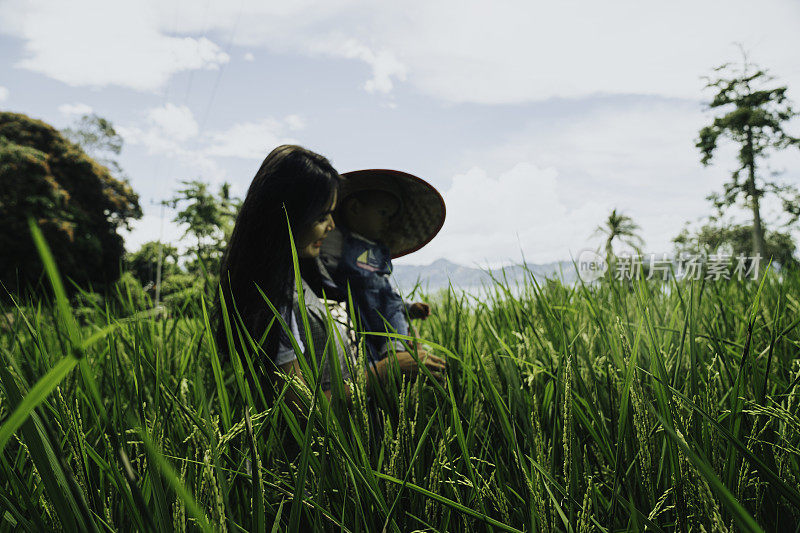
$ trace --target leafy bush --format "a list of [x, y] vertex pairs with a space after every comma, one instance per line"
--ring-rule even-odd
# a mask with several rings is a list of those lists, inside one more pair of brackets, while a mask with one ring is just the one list
[[107, 167], [100, 164], [46, 123], [16, 113], [0, 112], [0, 204], [0, 245], [4, 258], [15, 258], [0, 262], [0, 280], [8, 290], [20, 295], [37, 283], [42, 272], [39, 256], [29, 239], [19, 237], [28, 235], [28, 218], [33, 217], [40, 225], [64, 275], [85, 287], [92, 285], [97, 288], [109, 285], [118, 278], [120, 261], [124, 251], [122, 238], [116, 231], [127, 226], [129, 220], [142, 217], [138, 197], [127, 182], [112, 176]]

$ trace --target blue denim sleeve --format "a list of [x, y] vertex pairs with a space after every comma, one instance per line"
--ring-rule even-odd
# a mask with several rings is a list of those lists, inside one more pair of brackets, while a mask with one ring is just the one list
[[399, 333], [403, 335], [407, 335], [409, 330], [408, 322], [406, 318], [406, 307], [399, 293], [392, 288], [388, 278], [385, 278], [384, 295], [385, 293], [385, 305], [384, 309], [386, 317], [393, 328]]

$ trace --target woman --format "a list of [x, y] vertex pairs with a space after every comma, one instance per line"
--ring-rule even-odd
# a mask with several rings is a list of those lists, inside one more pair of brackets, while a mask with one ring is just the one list
[[[259, 347], [258, 357], [251, 355], [257, 376], [248, 376], [252, 385], [259, 384], [267, 397], [273, 393], [278, 369], [304, 382], [300, 364], [288, 336], [274, 319], [276, 315], [265, 301], [266, 297], [288, 325], [308, 363], [312, 361], [310, 354], [313, 347], [319, 369], [320, 388], [327, 397], [331, 398], [331, 375], [327, 357], [336, 358], [345, 379], [349, 377], [348, 359], [354, 361], [352, 350], [337, 339], [350, 337], [344, 331], [331, 343], [327, 337], [326, 312], [320, 297], [330, 297], [335, 288], [318, 258], [322, 241], [334, 227], [332, 213], [336, 206], [340, 176], [325, 157], [298, 146], [284, 145], [272, 151], [265, 159], [250, 186], [238, 216], [222, 262], [220, 282], [229, 321], [233, 329], [233, 347], [240, 353], [243, 347], [235, 325], [242, 326]], [[312, 337], [308, 339], [300, 315], [290, 244], [290, 228], [299, 260], [303, 294]], [[390, 362], [387, 358], [374, 364], [373, 372], [368, 373], [367, 391], [373, 391], [387, 375]], [[419, 350], [419, 358], [436, 377], [443, 376], [444, 360]], [[409, 352], [398, 352], [396, 360], [399, 370], [404, 373], [418, 372], [416, 361]], [[222, 351], [229, 350], [224, 321], [220, 318], [216, 341]], [[345, 385], [345, 393], [349, 400], [351, 389]]]

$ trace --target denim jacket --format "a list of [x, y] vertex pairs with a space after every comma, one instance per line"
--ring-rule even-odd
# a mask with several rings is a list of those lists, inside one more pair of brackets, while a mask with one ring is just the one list
[[[404, 335], [408, 335], [409, 328], [406, 316], [407, 310], [401, 296], [392, 287], [388, 277], [392, 271], [391, 255], [388, 248], [384, 244], [372, 241], [346, 230], [341, 230], [342, 238], [341, 256], [331, 274], [333, 279], [339, 287], [345, 290], [349, 284], [355, 309], [361, 323], [362, 330], [366, 332], [394, 332]], [[367, 335], [366, 342], [370, 361], [377, 361], [383, 358], [388, 349], [387, 338]], [[402, 349], [402, 343], [394, 342], [396, 349]]]

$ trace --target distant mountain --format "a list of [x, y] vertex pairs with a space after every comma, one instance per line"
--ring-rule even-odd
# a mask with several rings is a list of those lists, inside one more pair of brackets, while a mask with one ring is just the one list
[[[444, 259], [439, 259], [428, 265], [394, 265], [393, 281], [400, 289], [403, 294], [408, 294], [418, 283], [425, 292], [435, 292], [441, 289], [446, 289], [450, 284], [459, 289], [471, 291], [492, 283], [492, 278], [489, 270], [480, 268], [463, 266]], [[527, 264], [527, 268], [540, 283], [546, 278], [560, 278], [566, 283], [571, 283], [578, 278], [572, 261], [560, 261], [543, 264]], [[512, 286], [525, 281], [529, 275], [523, 265], [513, 265], [500, 268], [492, 269], [491, 274], [500, 279], [504, 276]]]

